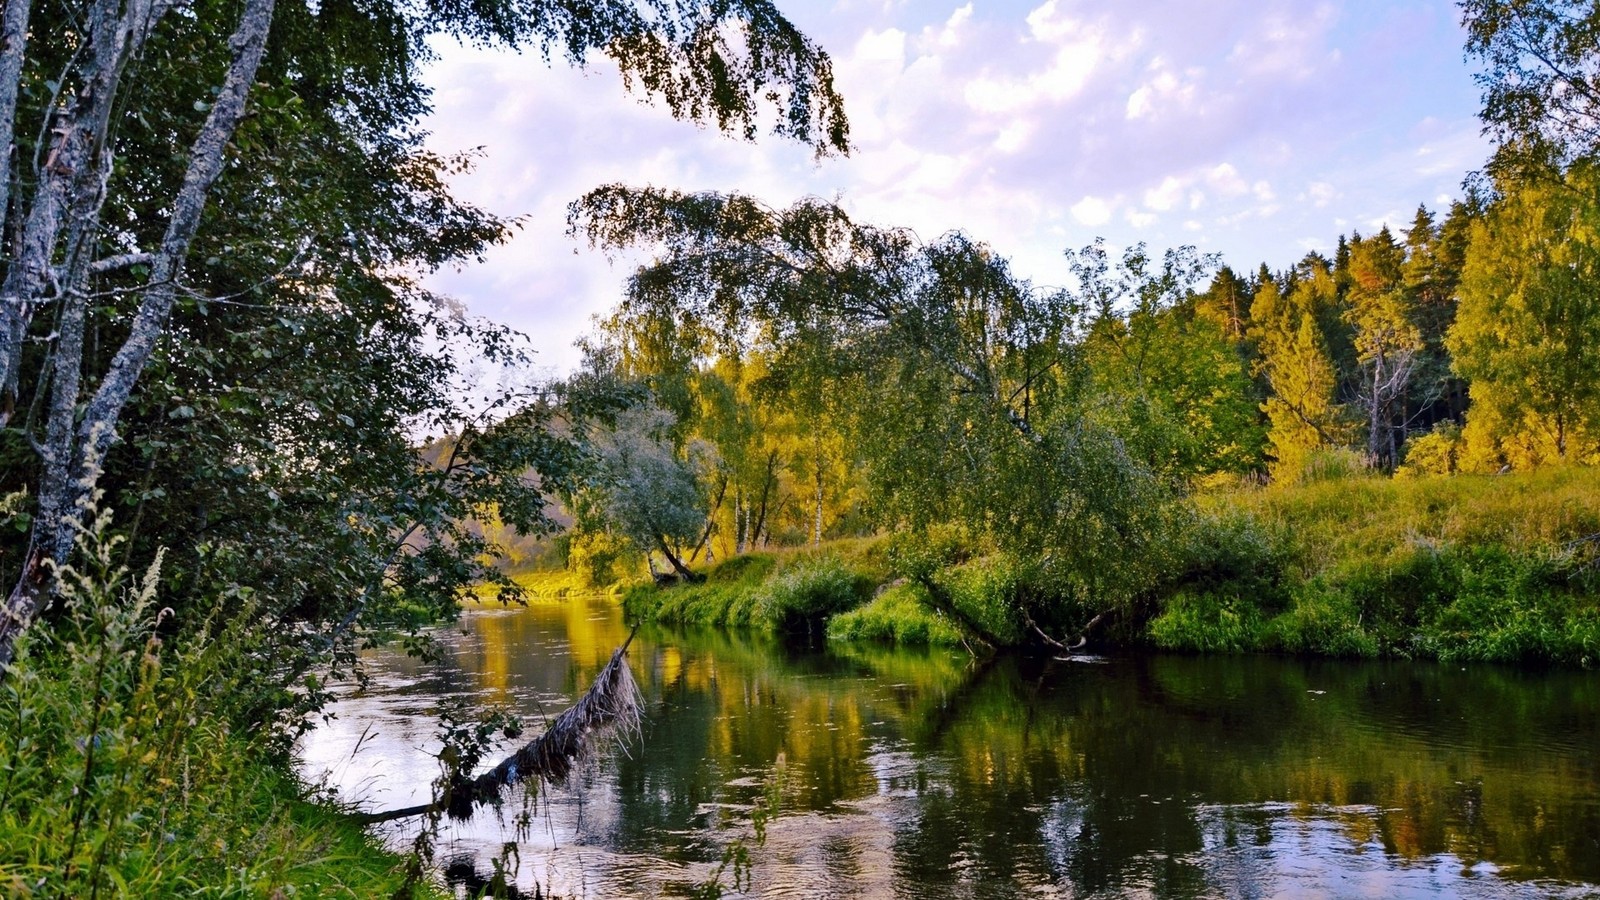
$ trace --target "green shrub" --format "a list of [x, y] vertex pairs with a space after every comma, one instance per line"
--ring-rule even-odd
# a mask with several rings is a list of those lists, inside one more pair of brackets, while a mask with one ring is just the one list
[[139, 585], [128, 585], [112, 540], [99, 539], [108, 520], [102, 515], [81, 546], [81, 567], [61, 570], [62, 606], [55, 618], [23, 634], [0, 688], [0, 893], [9, 897], [336, 897], [413, 896], [421, 887], [411, 878], [408, 860], [382, 851], [359, 826], [336, 810], [309, 802], [265, 732], [235, 731], [223, 711], [252, 689], [253, 670], [247, 629], [214, 634], [207, 623], [161, 622], [170, 611], [155, 612], [155, 569]]
[[1237, 653], [1260, 649], [1265, 635], [1265, 619], [1259, 607], [1251, 600], [1237, 595], [1200, 590], [1185, 589], [1170, 597], [1162, 613], [1149, 622], [1147, 633], [1152, 642], [1163, 649], [1194, 652]]
[[1294, 592], [1289, 608], [1268, 622], [1263, 633], [1264, 648], [1287, 653], [1339, 657], [1377, 657], [1380, 652], [1379, 643], [1362, 628], [1360, 611], [1349, 596], [1329, 588], [1320, 581], [1313, 581]]
[[616, 583], [628, 576], [629, 572], [638, 569], [639, 553], [624, 536], [603, 532], [583, 532], [565, 536], [567, 541], [567, 567], [583, 585], [589, 588], [603, 588]]
[[874, 641], [907, 645], [958, 646], [963, 643], [963, 634], [956, 625], [927, 605], [925, 588], [915, 584], [901, 583], [890, 587], [864, 605], [834, 616], [828, 623], [827, 636], [830, 641]]
[[1293, 556], [1288, 541], [1270, 532], [1267, 526], [1249, 517], [1231, 511], [1199, 513], [1184, 531], [1181, 551], [1170, 584], [1203, 591], [1218, 591], [1251, 597], [1266, 611], [1276, 611], [1286, 604], [1288, 597], [1287, 579]]
[[836, 559], [826, 557], [801, 562], [768, 581], [761, 589], [755, 607], [757, 617], [775, 630], [785, 632], [815, 631], [831, 616], [854, 607], [863, 600], [870, 586]]
[[1462, 445], [1462, 428], [1454, 422], [1444, 421], [1433, 429], [1406, 442], [1404, 453], [1404, 462], [1396, 471], [1396, 477], [1440, 476], [1453, 475], [1458, 471], [1458, 460]]

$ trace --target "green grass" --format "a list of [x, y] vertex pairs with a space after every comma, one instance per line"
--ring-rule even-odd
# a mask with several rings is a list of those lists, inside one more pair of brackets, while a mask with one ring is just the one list
[[[1600, 665], [1600, 468], [1565, 467], [1514, 475], [1384, 478], [1353, 467], [1329, 464], [1299, 486], [1223, 491], [1196, 496], [1192, 521], [1173, 537], [1168, 575], [1095, 636], [1095, 641], [1141, 643], [1169, 650], [1206, 653], [1264, 652], [1337, 657], [1388, 657], [1582, 666]], [[915, 543], [892, 537], [832, 543], [820, 549], [750, 553], [709, 568], [704, 583], [671, 586], [635, 585], [623, 594], [629, 614], [669, 623], [813, 632], [824, 623], [829, 640], [953, 646], [962, 643], [962, 628], [934, 609], [917, 578], [931, 580], [954, 611], [1005, 645], [1027, 642], [1017, 609], [1025, 600], [1045, 629], [1065, 634], [1094, 615], [1104, 598], [1073, 596], [1050, 583], [1041, 567], [974, 550], [946, 533]]]
[[820, 550], [809, 548], [753, 552], [723, 560], [704, 570], [705, 581], [661, 586], [641, 581], [622, 588], [622, 603], [629, 615], [652, 621], [684, 625], [750, 627], [773, 632], [818, 631], [831, 616], [862, 603], [888, 577], [889, 565], [885, 539], [854, 539], [831, 542]]
[[892, 643], [902, 645], [961, 646], [964, 636], [961, 630], [948, 619], [931, 610], [925, 598], [925, 589], [915, 584], [897, 583], [884, 590], [866, 604], [835, 616], [828, 621], [826, 634], [830, 641]]
[[1562, 467], [1515, 475], [1431, 477], [1393, 480], [1361, 475], [1332, 477], [1296, 487], [1208, 495], [1200, 499], [1202, 539], [1187, 549], [1188, 566], [1212, 573], [1210, 578], [1181, 577], [1158, 601], [1159, 611], [1148, 623], [1145, 636], [1158, 647], [1198, 652], [1264, 651], [1333, 656], [1375, 656], [1587, 666], [1600, 663], [1600, 468]]
[[234, 729], [226, 710], [251, 703], [245, 695], [267, 679], [253, 673], [246, 634], [200, 626], [187, 633], [160, 634], [153, 575], [133, 586], [113, 567], [113, 542], [86, 545], [88, 576], [68, 568], [62, 573], [63, 607], [48, 626], [36, 626], [18, 642], [18, 656], [0, 684], [0, 894], [7, 897], [295, 897], [340, 898], [440, 896], [411, 867], [408, 859], [385, 851], [355, 821], [305, 790], [290, 772], [287, 754], [268, 728]]

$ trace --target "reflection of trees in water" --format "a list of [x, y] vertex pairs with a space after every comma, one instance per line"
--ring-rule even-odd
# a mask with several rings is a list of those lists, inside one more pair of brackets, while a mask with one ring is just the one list
[[[1050, 885], [1079, 895], [1147, 891], [1160, 896], [1272, 894], [1289, 864], [1335, 874], [1345, 856], [1379, 874], [1426, 867], [1440, 854], [1454, 854], [1465, 865], [1489, 859], [1513, 877], [1600, 882], [1600, 766], [1590, 748], [1600, 745], [1600, 721], [1576, 716], [1600, 698], [1592, 676], [1487, 669], [1462, 672], [1431, 665], [1316, 663], [1274, 659], [1113, 658], [1100, 664], [1006, 657], [978, 663], [959, 655], [859, 647], [798, 650], [761, 636], [645, 630], [631, 660], [648, 702], [643, 744], [610, 759], [587, 787], [590, 808], [576, 841], [616, 858], [663, 860], [644, 877], [688, 885], [735, 837], [749, 838], [749, 815], [780, 757], [788, 761], [781, 806], [766, 847], [755, 851], [759, 878], [829, 878], [865, 895], [877, 890], [1007, 896]], [[473, 627], [504, 629], [501, 638], [457, 644], [454, 659], [426, 682], [443, 690], [519, 691], [518, 685], [583, 685], [625, 635], [623, 624], [589, 612], [553, 609], [531, 616], [487, 617]], [[493, 670], [489, 680], [470, 685], [471, 673]], [[496, 655], [487, 668], [472, 657]]]

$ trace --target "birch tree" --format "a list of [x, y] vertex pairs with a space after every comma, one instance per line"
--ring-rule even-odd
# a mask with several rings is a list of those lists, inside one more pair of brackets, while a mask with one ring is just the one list
[[[203, 376], [190, 383], [203, 396], [257, 397], [262, 408], [304, 406], [294, 385], [289, 396], [266, 397], [250, 383], [264, 347], [233, 339], [231, 310], [247, 319], [261, 311], [293, 332], [323, 312], [374, 301], [385, 324], [368, 320], [360, 340], [414, 344], [441, 319], [409, 281], [413, 273], [472, 256], [507, 233], [505, 223], [452, 203], [442, 182], [453, 163], [422, 152], [417, 122], [429, 103], [416, 75], [435, 33], [526, 48], [581, 64], [596, 50], [615, 60], [627, 87], [665, 104], [672, 114], [752, 139], [763, 124], [822, 153], [845, 149], [848, 130], [827, 57], [765, 0], [706, 5], [669, 0], [630, 3], [338, 4], [266, 0], [206, 0], [183, 6], [164, 0], [93, 0], [69, 17], [28, 0], [6, 0], [0, 48], [0, 190], [8, 191], [7, 254], [0, 292], [0, 447], [29, 457], [3, 480], [33, 498], [28, 546], [0, 561], [15, 582], [0, 616], [0, 664], [50, 595], [50, 563], [68, 555], [84, 503], [97, 493], [105, 466], [125, 465], [130, 410], [140, 402], [150, 368], [212, 368], [224, 352], [231, 384]], [[373, 534], [399, 549], [417, 529], [448, 529], [451, 504], [424, 503], [411, 489], [413, 463], [386, 471], [386, 484], [371, 482]], [[252, 434], [244, 468], [283, 469], [275, 457], [308, 455], [317, 440], [285, 446]], [[434, 479], [448, 495], [494, 486], [455, 471]], [[396, 439], [426, 411], [410, 408], [380, 418]], [[357, 565], [384, 573], [409, 555], [375, 550]], [[201, 404], [185, 397], [162, 414], [192, 420]], [[336, 422], [335, 411], [311, 403], [312, 421]], [[427, 362], [429, 378], [448, 376], [450, 365]], [[272, 305], [292, 295], [301, 305], [272, 312]], [[215, 440], [218, 453], [239, 455], [239, 446]], [[389, 383], [376, 391], [373, 404], [392, 398]], [[430, 565], [456, 567], [442, 551]], [[218, 285], [231, 285], [232, 295], [207, 294]], [[495, 346], [492, 329], [474, 338]], [[159, 483], [139, 495], [160, 496]]]

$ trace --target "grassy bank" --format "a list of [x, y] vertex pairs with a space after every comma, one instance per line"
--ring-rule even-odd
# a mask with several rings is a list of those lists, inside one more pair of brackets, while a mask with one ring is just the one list
[[19, 644], [19, 655], [0, 683], [0, 893], [7, 897], [136, 897], [343, 898], [443, 896], [414, 876], [407, 858], [386, 851], [355, 821], [305, 789], [290, 771], [287, 746], [264, 731], [240, 732], [230, 721], [253, 721], [238, 712], [252, 703], [248, 643], [242, 634], [160, 633], [167, 611], [155, 612], [153, 578], [139, 588], [112, 577], [81, 578], [68, 570], [66, 604], [52, 630], [34, 628]]
[[829, 618], [862, 605], [888, 576], [890, 568], [884, 539], [854, 539], [829, 543], [823, 550], [804, 549], [746, 553], [707, 567], [705, 580], [664, 589], [648, 582], [631, 585], [623, 592], [623, 608], [632, 615], [655, 621], [686, 625], [749, 627], [772, 632], [820, 632]]
[[1353, 476], [1287, 489], [1213, 495], [1198, 499], [1210, 546], [1239, 545], [1237, 571], [1178, 584], [1163, 597], [1146, 633], [1158, 647], [1183, 650], [1236, 652], [1260, 650], [1339, 656], [1388, 656], [1590, 666], [1600, 664], [1600, 469], [1574, 467], [1503, 476], [1459, 476], [1408, 480]]
[[[1268, 652], [1326, 656], [1427, 658], [1586, 666], [1600, 665], [1600, 469], [1571, 467], [1524, 474], [1396, 480], [1352, 473], [1297, 487], [1231, 491], [1197, 496], [1189, 524], [1175, 537], [1168, 576], [1132, 603], [1114, 625], [1097, 636], [1102, 641], [1196, 652]], [[952, 617], [934, 611], [925, 587], [904, 578], [904, 556], [893, 537], [827, 546], [818, 551], [748, 554], [711, 567], [704, 583], [669, 587], [634, 585], [624, 595], [631, 615], [680, 624], [754, 627], [769, 630], [825, 630], [831, 640], [872, 640], [916, 644], [958, 644], [967, 636]], [[957, 547], [938, 550], [943, 561], [932, 579], [948, 609], [1006, 643], [1022, 643], [1028, 635], [1015, 612], [1026, 599], [1037, 618], [1080, 623], [1093, 613], [1093, 602], [1055, 596], [1035, 567]]]

